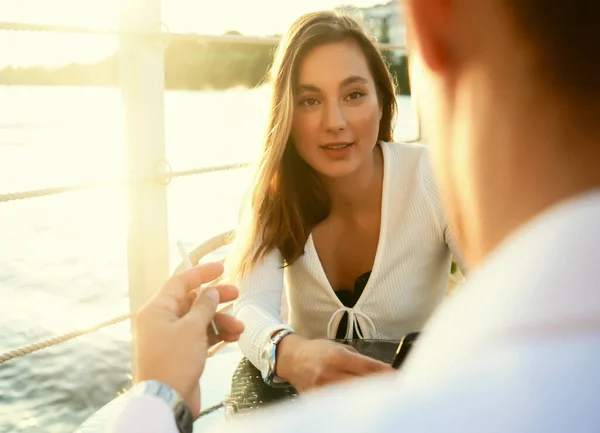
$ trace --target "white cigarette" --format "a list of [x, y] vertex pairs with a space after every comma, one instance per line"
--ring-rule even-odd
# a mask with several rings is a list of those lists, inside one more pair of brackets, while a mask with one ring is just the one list
[[[177, 246], [182, 260], [184, 265], [185, 269], [191, 269], [193, 266], [190, 259], [188, 254], [183, 245], [181, 241], [177, 240]], [[211, 322], [212, 328], [215, 335], [218, 336], [219, 332], [213, 319]]]

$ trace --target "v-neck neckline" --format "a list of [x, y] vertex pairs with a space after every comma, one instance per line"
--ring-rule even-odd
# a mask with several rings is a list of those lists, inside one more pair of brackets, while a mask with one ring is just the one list
[[[381, 262], [383, 258], [387, 233], [387, 213], [389, 174], [388, 151], [386, 142], [379, 142], [382, 151], [383, 167], [382, 192], [379, 238], [373, 265], [369, 279], [362, 293], [353, 308], [359, 307], [364, 299], [368, 294], [378, 275], [378, 270], [381, 266]], [[318, 277], [329, 293], [341, 308], [345, 307], [338, 297], [327, 276], [315, 246], [311, 230], [306, 243], [307, 249], [307, 253], [311, 259], [314, 259], [318, 267]]]

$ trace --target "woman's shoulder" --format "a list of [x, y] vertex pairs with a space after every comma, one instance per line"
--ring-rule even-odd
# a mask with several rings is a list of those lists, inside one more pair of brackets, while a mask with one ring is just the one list
[[441, 207], [441, 200], [436, 180], [430, 160], [429, 149], [427, 145], [421, 143], [415, 142], [408, 143], [404, 142], [386, 142], [382, 144], [387, 157], [389, 157], [388, 165], [391, 169], [390, 187], [394, 189], [396, 198], [404, 191], [406, 194], [422, 196], [428, 205], [434, 212], [435, 217], [439, 220], [443, 219], [443, 211]]
[[414, 176], [431, 178], [431, 166], [430, 162], [429, 149], [427, 145], [417, 142], [381, 142], [381, 145], [385, 152], [385, 156], [389, 158], [388, 166], [393, 168], [395, 173], [400, 176]]
[[395, 155], [414, 156], [420, 157], [419, 156], [427, 155], [429, 151], [428, 146], [420, 142], [407, 142], [401, 141], [387, 142], [381, 141], [380, 143], [383, 148], [384, 146], [389, 153]]

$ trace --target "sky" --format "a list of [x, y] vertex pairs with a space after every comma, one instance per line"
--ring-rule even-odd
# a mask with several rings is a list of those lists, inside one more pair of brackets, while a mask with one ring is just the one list
[[[220, 34], [230, 30], [236, 30], [249, 35], [264, 35], [284, 32], [294, 19], [303, 13], [345, 5], [363, 7], [386, 2], [373, 0], [255, 0], [162, 0], [162, 19], [172, 32], [187, 32]], [[117, 38], [112, 37], [0, 31], [0, 68], [9, 65], [25, 66], [38, 65], [55, 66], [73, 62], [94, 62], [102, 59], [114, 52], [117, 46]], [[105, 29], [117, 29], [119, 12], [129, 0], [0, 0], [0, 22], [11, 22], [81, 26]], [[158, 0], [145, 0], [153, 2]]]

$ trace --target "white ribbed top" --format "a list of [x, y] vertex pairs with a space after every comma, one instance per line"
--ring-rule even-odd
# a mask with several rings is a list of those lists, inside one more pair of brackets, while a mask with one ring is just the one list
[[[282, 268], [283, 260], [279, 250], [272, 251], [239, 282], [240, 296], [235, 305], [234, 314], [245, 323], [246, 328], [239, 342], [244, 355], [258, 368], [262, 368], [261, 353], [273, 333], [279, 329], [290, 328], [300, 335], [309, 338], [334, 338], [340, 321], [345, 311], [349, 313], [349, 327], [347, 336], [352, 337], [353, 322], [357, 321], [362, 331], [362, 337], [370, 339], [399, 339], [408, 332], [419, 331], [445, 295], [450, 269], [452, 242], [431, 170], [427, 148], [423, 145], [382, 142], [384, 166], [380, 237], [372, 273], [364, 290], [353, 309], [346, 308], [338, 298], [328, 281], [319, 259], [311, 236], [307, 241], [304, 254], [290, 267]], [[289, 311], [289, 324], [285, 324], [281, 317], [281, 298], [285, 286]]]

